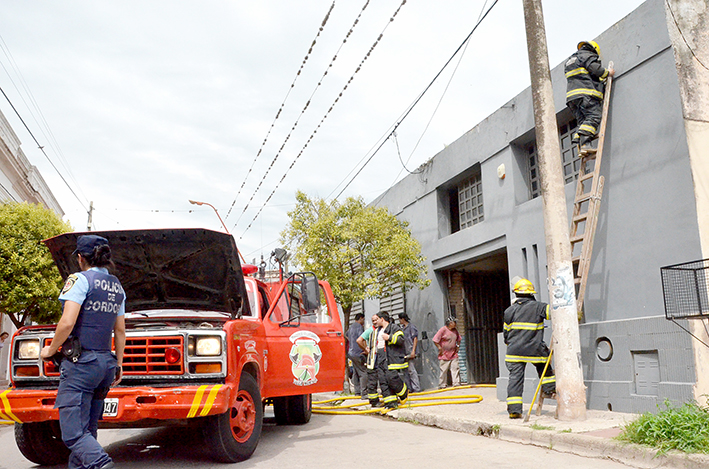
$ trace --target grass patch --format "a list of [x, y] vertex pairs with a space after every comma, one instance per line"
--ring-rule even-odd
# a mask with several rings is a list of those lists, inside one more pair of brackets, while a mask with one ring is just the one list
[[662, 454], [670, 450], [677, 450], [688, 453], [709, 453], [709, 408], [701, 406], [695, 402], [686, 403], [677, 408], [667, 399], [664, 403], [664, 410], [658, 405], [658, 414], [646, 413], [634, 421], [624, 426], [620, 435], [616, 438], [623, 441], [654, 447]]
[[565, 430], [560, 430], [559, 433], [572, 433], [572, 429], [563, 429]]
[[534, 430], [554, 430], [554, 427], [541, 425], [535, 423], [535, 424], [530, 425], [530, 429], [531, 428]]

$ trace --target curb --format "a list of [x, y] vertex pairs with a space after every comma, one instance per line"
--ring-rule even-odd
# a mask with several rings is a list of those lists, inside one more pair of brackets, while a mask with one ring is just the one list
[[668, 468], [685, 469], [706, 469], [709, 465], [709, 455], [674, 452], [658, 455], [657, 450], [630, 443], [624, 443], [613, 439], [574, 433], [562, 433], [555, 431], [533, 429], [529, 427], [498, 425], [468, 419], [453, 417], [444, 417], [407, 409], [399, 409], [385, 415], [391, 418], [473, 435], [493, 437], [505, 441], [533, 445], [561, 452], [570, 453], [585, 457], [594, 458], [609, 459], [642, 469]]

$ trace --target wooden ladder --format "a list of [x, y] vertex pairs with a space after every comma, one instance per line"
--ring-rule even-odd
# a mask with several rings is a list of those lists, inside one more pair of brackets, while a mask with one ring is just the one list
[[[604, 177], [600, 175], [601, 164], [612, 83], [612, 77], [608, 76], [606, 84], [603, 103], [602, 116], [597, 142], [597, 148], [587, 151], [579, 151], [580, 160], [580, 166], [571, 222], [570, 237], [574, 280], [577, 290], [577, 304], [579, 320], [583, 319], [583, 304], [593, 246], [604, 183]], [[613, 62], [609, 62], [609, 68], [613, 67]]]

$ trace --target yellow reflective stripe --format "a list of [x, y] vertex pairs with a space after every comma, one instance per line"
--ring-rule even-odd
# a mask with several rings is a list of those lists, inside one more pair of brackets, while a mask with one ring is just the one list
[[215, 385], [211, 390], [206, 401], [203, 409], [200, 414], [200, 416], [206, 416], [211, 409], [217, 396], [218, 391], [222, 386], [221, 384], [219, 385]]
[[[546, 318], [547, 320], [551, 320], [550, 312], [550, 308], [549, 304], [547, 304], [546, 309]], [[578, 138], [578, 133], [575, 132], [573, 136], [573, 138]]]
[[0, 395], [0, 400], [2, 401], [6, 415], [12, 420], [18, 423], [22, 423], [22, 421], [17, 418], [12, 412], [10, 404], [7, 395], [11, 390], [12, 389], [8, 389], [1, 394]]
[[597, 131], [596, 127], [587, 124], [583, 124], [577, 129], [581, 130], [585, 130], [595, 134]]
[[609, 73], [609, 72], [607, 68], [601, 76], [600, 79], [602, 80], [606, 79]]
[[391, 396], [384, 397], [383, 402], [385, 403], [389, 403], [394, 402], [398, 400], [396, 396], [394, 395], [389, 395]]
[[523, 403], [523, 399], [520, 395], [519, 397], [508, 397], [506, 402], [509, 404], [521, 404]]
[[505, 360], [507, 362], [515, 362], [538, 363], [546, 363], [546, 357], [522, 356], [510, 355], [506, 355]]
[[407, 387], [405, 383], [404, 382], [402, 390], [399, 392], [395, 394], [399, 397], [400, 397], [407, 393]]
[[209, 385], [201, 385], [195, 394], [192, 405], [188, 414], [186, 418], [191, 418], [195, 417], [200, 405], [203, 395]]
[[555, 378], [555, 376], [550, 376], [552, 377], [546, 377], [541, 380], [542, 385], [543, 384], [546, 384], [551, 383], [556, 381]]
[[396, 344], [399, 338], [403, 338], [403, 332], [401, 331], [397, 331], [397, 332], [393, 334], [390, 338], [389, 343], [392, 344]]
[[389, 370], [398, 370], [408, 368], [408, 362], [404, 362], [406, 363], [398, 364], [389, 364], [388, 367]]
[[544, 326], [543, 322], [541, 323], [532, 323], [518, 322], [514, 322], [508, 326], [508, 330], [514, 329], [517, 330], [543, 330]]
[[564, 74], [568, 78], [574, 76], [576, 76], [582, 74], [588, 74], [588, 72], [585, 68], [581, 67], [580, 68], [574, 69], [569, 71]]
[[588, 95], [596, 97], [600, 99], [603, 99], [603, 93], [600, 92], [596, 90], [586, 89], [578, 89], [567, 92], [566, 98], [567, 96], [567, 99], [571, 97], [584, 95]]

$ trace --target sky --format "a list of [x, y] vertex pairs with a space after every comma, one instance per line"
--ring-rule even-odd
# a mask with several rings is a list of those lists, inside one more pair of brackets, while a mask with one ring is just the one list
[[[0, 85], [48, 156], [43, 154], [6, 99], [0, 95], [0, 109], [12, 126], [30, 163], [37, 167], [76, 231], [86, 231], [89, 203], [93, 202], [93, 230], [198, 227], [225, 230], [210, 207], [191, 205], [189, 199], [210, 203], [217, 209], [248, 262], [277, 248], [297, 191], [329, 200], [354, 196], [370, 202], [530, 85], [522, 1], [499, 0], [457, 55], [453, 55], [495, 0], [303, 0], [111, 1], [3, 0], [0, 22]], [[551, 68], [573, 53], [579, 40], [592, 40], [640, 5], [642, 0], [596, 0], [586, 18], [590, 3], [574, 0], [546, 0], [543, 4]], [[401, 118], [432, 82], [431, 86], [401, 122]]]

